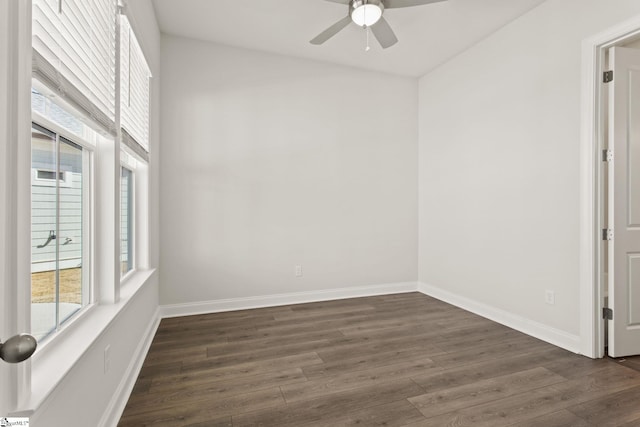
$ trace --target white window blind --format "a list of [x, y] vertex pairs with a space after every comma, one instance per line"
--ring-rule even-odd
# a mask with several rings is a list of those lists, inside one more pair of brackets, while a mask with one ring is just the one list
[[122, 141], [144, 159], [147, 160], [149, 145], [149, 98], [150, 94], [149, 81], [151, 74], [143, 53], [127, 17], [123, 14], [120, 21], [120, 69], [121, 113]]
[[110, 133], [115, 133], [115, 110], [116, 0], [33, 0], [33, 71], [35, 77], [89, 116]]

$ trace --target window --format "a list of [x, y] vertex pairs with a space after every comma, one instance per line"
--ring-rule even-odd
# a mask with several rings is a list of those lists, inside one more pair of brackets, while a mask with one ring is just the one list
[[[56, 173], [55, 171], [43, 170], [38, 169], [37, 171], [36, 169], [36, 176], [38, 180], [46, 180], [55, 181], [56, 179]], [[58, 172], [58, 180], [61, 181], [65, 181], [65, 173], [63, 172]]]
[[133, 248], [134, 240], [134, 205], [134, 188], [133, 184], [134, 176], [133, 171], [125, 167], [121, 167], [120, 202], [120, 208], [121, 212], [120, 219], [120, 264], [121, 278], [134, 269], [134, 252]]
[[[89, 304], [117, 301], [119, 297], [118, 280], [132, 275], [138, 267], [145, 268], [149, 265], [147, 253], [148, 225], [135, 220], [141, 213], [147, 215], [150, 71], [129, 19], [124, 13], [126, 6], [120, 0], [32, 0], [32, 76], [31, 105], [33, 118], [31, 180], [31, 218], [32, 280], [31, 305], [32, 333], [39, 341], [51, 337]], [[108, 208], [120, 198], [120, 212]], [[98, 213], [93, 211], [94, 199], [101, 208]], [[94, 274], [98, 292], [92, 292]], [[121, 152], [119, 174], [117, 151]], [[100, 238], [92, 240], [93, 233]], [[114, 249], [120, 253], [114, 257]]]
[[61, 135], [34, 123], [32, 127], [32, 155], [31, 216], [32, 229], [31, 234], [31, 306], [32, 334], [40, 341], [54, 332], [90, 302], [90, 247], [89, 224], [90, 176], [91, 172], [90, 151]]

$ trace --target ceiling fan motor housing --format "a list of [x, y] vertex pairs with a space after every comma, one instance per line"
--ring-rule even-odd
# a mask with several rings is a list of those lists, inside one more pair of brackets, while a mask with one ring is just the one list
[[[369, 26], [375, 24], [379, 20], [382, 15], [384, 11], [384, 5], [382, 0], [352, 0], [349, 4], [349, 15], [352, 19], [355, 24], [362, 26]], [[358, 16], [361, 10], [365, 10], [366, 6], [376, 6], [379, 10], [379, 15], [372, 24], [366, 24], [365, 19], [362, 17]], [[354, 18], [354, 11], [356, 15]]]

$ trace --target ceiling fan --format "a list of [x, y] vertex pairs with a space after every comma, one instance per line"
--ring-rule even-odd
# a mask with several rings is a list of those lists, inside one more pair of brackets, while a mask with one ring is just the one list
[[342, 30], [351, 22], [366, 29], [370, 28], [375, 37], [383, 48], [387, 48], [395, 44], [398, 40], [389, 24], [382, 15], [386, 9], [400, 8], [424, 5], [443, 1], [447, 0], [325, 0], [328, 1], [348, 5], [348, 15], [331, 26], [310, 41], [311, 44], [318, 45], [322, 44]]

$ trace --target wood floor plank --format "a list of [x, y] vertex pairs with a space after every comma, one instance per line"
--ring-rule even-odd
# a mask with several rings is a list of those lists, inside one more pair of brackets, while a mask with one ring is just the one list
[[303, 367], [304, 374], [310, 379], [316, 379], [320, 377], [331, 376], [389, 365], [402, 361], [407, 361], [419, 359], [427, 357], [432, 358], [423, 348], [417, 347], [411, 348], [371, 353], [365, 353], [355, 354], [348, 358], [331, 362], [311, 365]]
[[566, 379], [544, 368], [536, 368], [476, 382], [462, 386], [450, 388], [442, 391], [429, 393], [410, 398], [409, 401], [427, 418], [432, 417], [503, 398], [527, 391], [567, 381]]
[[354, 345], [343, 345], [332, 348], [327, 347], [316, 350], [319, 357], [326, 363], [348, 359], [363, 353], [368, 353], [370, 354], [382, 352], [390, 348], [405, 348], [410, 347], [423, 349], [425, 357], [432, 354], [441, 354], [443, 351], [432, 343], [432, 338], [428, 336], [424, 338], [420, 336], [404, 337], [379, 341], [375, 340], [371, 342], [363, 343], [358, 343]]
[[[391, 338], [409, 337], [419, 335], [424, 337], [431, 336], [435, 342], [440, 340], [445, 341], [454, 337], [458, 334], [463, 334], [468, 337], [480, 336], [487, 327], [495, 327], [496, 324], [484, 324], [473, 323], [458, 325], [459, 327], [455, 329], [447, 328], [424, 327], [427, 325], [432, 325], [434, 322], [425, 321], [424, 323], [415, 325], [405, 325], [388, 328], [370, 329], [363, 331], [349, 331], [345, 328], [341, 328], [340, 332], [347, 337], [354, 338], [364, 338], [380, 340]], [[456, 320], [450, 324], [457, 325]], [[439, 316], [436, 320], [440, 320]], [[502, 325], [498, 325], [503, 328]]]
[[[398, 427], [423, 420], [424, 418], [419, 411], [406, 400], [402, 400], [355, 411], [331, 421], [331, 427], [352, 427], [357, 426], [378, 427]], [[327, 420], [321, 420], [318, 422], [309, 424], [304, 427], [323, 427], [327, 426]]]
[[631, 389], [609, 395], [596, 401], [591, 401], [568, 408], [569, 411], [592, 424], [601, 427], [616, 427], [628, 423], [635, 422], [640, 426], [640, 386]]
[[232, 421], [230, 416], [221, 418], [212, 420], [190, 424], [184, 427], [233, 427]]
[[168, 363], [148, 366], [144, 365], [143, 366], [139, 374], [138, 379], [151, 379], [157, 376], [169, 375], [176, 374], [180, 373], [182, 368], [182, 362], [180, 361]]
[[327, 377], [316, 380], [295, 383], [280, 386], [286, 401], [290, 403], [302, 400], [307, 400], [321, 396], [346, 390], [373, 385], [402, 378], [408, 378], [432, 370], [437, 369], [434, 363], [430, 359], [427, 358], [419, 360], [388, 365], [380, 367], [359, 371], [351, 372], [341, 375], [331, 377]]
[[516, 331], [506, 328], [495, 329], [490, 327], [486, 327], [478, 330], [465, 333], [460, 331], [448, 332], [447, 335], [454, 335], [453, 337], [441, 335], [433, 340], [433, 344], [447, 353], [453, 353], [467, 350], [471, 348], [475, 348], [494, 345], [498, 342], [504, 342], [513, 339], [520, 339], [522, 334]]
[[486, 345], [480, 348], [473, 348], [462, 351], [437, 356], [433, 356], [433, 361], [443, 367], [449, 367], [460, 366], [485, 360], [498, 359], [505, 354], [509, 354], [513, 355], [531, 353], [529, 352], [544, 349], [549, 349], [554, 346], [526, 336], [521, 336], [502, 342]]
[[250, 326], [254, 326], [268, 322], [275, 321], [275, 315], [268, 315], [254, 314], [236, 318], [221, 318], [217, 316], [209, 315], [208, 317], [192, 322], [185, 322], [168, 325], [162, 322], [155, 337], [159, 339], [172, 338], [185, 334], [194, 333], [205, 333], [211, 330], [219, 330], [231, 328], [236, 328]]
[[[636, 427], [640, 426], [640, 422], [639, 420], [635, 420], [627, 423], [621, 424], [615, 427]], [[593, 426], [596, 427], [598, 426]]]
[[131, 394], [133, 396], [146, 393], [149, 391], [152, 381], [151, 379], [138, 379], [135, 384]]
[[191, 334], [184, 336], [174, 335], [172, 339], [154, 339], [150, 347], [150, 351], [165, 351], [179, 348], [192, 347], [211, 345], [228, 341], [227, 336], [233, 333], [234, 335], [243, 335], [256, 333], [257, 328], [253, 327], [246, 327], [242, 328], [234, 329], [233, 332], [227, 332], [223, 330], [212, 330], [202, 334]]
[[329, 331], [318, 331], [295, 335], [290, 335], [278, 337], [272, 337], [260, 339], [244, 340], [236, 340], [207, 346], [203, 356], [207, 357], [213, 357], [222, 356], [253, 351], [259, 349], [275, 347], [309, 341], [331, 340], [333, 341], [345, 338], [339, 331], [331, 330]]
[[224, 320], [225, 319], [244, 319], [251, 317], [265, 315], [273, 315], [277, 313], [290, 312], [293, 306], [274, 306], [276, 307], [271, 307], [230, 311], [214, 313], [210, 313], [187, 316], [172, 317], [168, 318], [163, 318], [160, 326], [180, 324], [184, 323], [193, 324], [210, 321], [212, 319]]
[[566, 410], [563, 410], [529, 420], [513, 424], [508, 427], [597, 427], [590, 423], [570, 412]]
[[499, 358], [494, 358], [466, 365], [436, 371], [413, 377], [414, 381], [424, 388], [429, 393], [465, 385], [499, 376], [518, 372], [540, 366], [544, 366], [545, 362], [551, 362], [559, 359], [571, 361], [575, 361], [577, 356], [561, 349], [554, 348], [552, 349], [542, 349], [537, 352], [533, 351], [528, 353], [513, 355], [505, 354]]
[[616, 369], [605, 368], [598, 372], [579, 379], [571, 380], [508, 397], [484, 404], [469, 407], [453, 412], [433, 417], [411, 426], [414, 427], [436, 427], [449, 426], [500, 427], [523, 422], [579, 404], [606, 396], [612, 393], [631, 388], [637, 385], [640, 377], [630, 374], [631, 370], [615, 367]]
[[197, 345], [195, 346], [178, 346], [181, 348], [171, 348], [163, 349], [155, 347], [151, 349], [146, 358], [144, 363], [145, 367], [156, 365], [164, 365], [172, 363], [179, 359], [182, 363], [189, 362], [193, 362], [207, 359], [207, 345]]
[[294, 312], [307, 312], [325, 308], [331, 310], [341, 307], [358, 307], [371, 305], [370, 301], [375, 301], [378, 297], [364, 297], [362, 298], [354, 298], [334, 300], [322, 301], [299, 304], [290, 305], [290, 310]]
[[[302, 335], [317, 331], [334, 331], [345, 323], [343, 320], [337, 319], [306, 323], [302, 322], [294, 322], [282, 324], [263, 325], [257, 328], [230, 332], [224, 336], [227, 340], [232, 341], [255, 339], [262, 339], [266, 338], [293, 335]], [[350, 319], [350, 323], [367, 322], [371, 315], [361, 314]]]
[[262, 425], [260, 426], [297, 427], [309, 424], [325, 422], [329, 426], [349, 412], [356, 408], [361, 409], [378, 406], [387, 403], [405, 399], [422, 393], [422, 389], [409, 379], [401, 379], [371, 386], [335, 393], [315, 399], [301, 401], [284, 406], [238, 415], [232, 417], [234, 427]]
[[272, 346], [257, 350], [225, 355], [210, 357], [204, 360], [186, 363], [183, 363], [182, 372], [187, 372], [195, 370], [211, 369], [251, 362], [258, 362], [262, 360], [268, 360], [277, 358], [282, 356], [302, 354], [324, 349], [329, 345], [329, 340], [312, 341], [288, 344], [279, 346]]
[[193, 386], [218, 380], [222, 380], [241, 379], [246, 377], [273, 371], [281, 371], [323, 363], [315, 353], [306, 353], [301, 355], [290, 356], [258, 362], [253, 362], [222, 368], [208, 370], [194, 371], [187, 373], [164, 375], [159, 374], [152, 378], [152, 382], [150, 387], [150, 391], [157, 391], [163, 389], [169, 391], [175, 387], [180, 387], [186, 384]]
[[[350, 335], [400, 327], [405, 327], [413, 325], [423, 325], [431, 320], [437, 319], [440, 320], [455, 317], [442, 312], [432, 313], [408, 314], [406, 312], [392, 314], [388, 316], [378, 316], [374, 319], [359, 319], [347, 327], [344, 327], [344, 323], [338, 326], [340, 331], [345, 335]], [[460, 320], [458, 315], [455, 320]]]
[[274, 315], [276, 321], [296, 320], [298, 321], [302, 320], [306, 321], [313, 320], [313, 321], [322, 320], [327, 317], [345, 316], [341, 318], [348, 318], [350, 315], [363, 312], [366, 314], [375, 311], [375, 307], [371, 305], [360, 303], [352, 303], [348, 305], [337, 306], [333, 304], [329, 306], [311, 308], [307, 310], [293, 310]]
[[630, 357], [613, 359], [609, 359], [629, 368], [634, 369], [640, 371], [640, 356], [632, 356]]
[[570, 379], [579, 378], [592, 373], [598, 372], [603, 368], [609, 366], [616, 366], [609, 363], [609, 361], [604, 359], [598, 359], [594, 360], [586, 357], [560, 357], [549, 360], [539, 360], [540, 365], [566, 378]]
[[147, 393], [133, 396], [128, 402], [127, 413], [131, 415], [154, 411], [157, 407], [173, 406], [192, 403], [223, 399], [238, 395], [295, 383], [305, 382], [306, 378], [299, 367], [285, 371], [272, 372], [223, 381], [201, 381], [196, 383], [186, 381], [170, 387], [155, 387]]
[[163, 426], [183, 426], [217, 420], [226, 415], [230, 415], [242, 412], [247, 412], [284, 405], [284, 400], [278, 387], [249, 393], [218, 400], [211, 400], [204, 404], [198, 402], [176, 406], [161, 406], [152, 411], [129, 415], [126, 411], [118, 426], [120, 427]]

